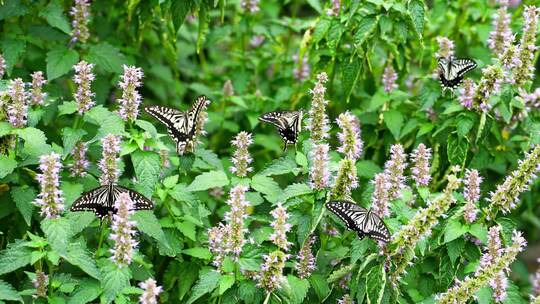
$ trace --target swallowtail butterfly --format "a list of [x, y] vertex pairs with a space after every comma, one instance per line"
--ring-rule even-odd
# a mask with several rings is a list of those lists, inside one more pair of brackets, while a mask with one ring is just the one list
[[342, 200], [335, 201], [332, 201], [326, 204], [326, 208], [338, 216], [341, 220], [345, 222], [347, 228], [353, 231], [356, 231], [360, 239], [367, 236], [375, 240], [381, 241], [387, 243], [390, 239], [390, 232], [384, 223], [381, 218], [380, 218], [370, 210], [364, 208], [350, 201]]
[[133, 202], [135, 207], [134, 210], [149, 210], [153, 209], [153, 203], [148, 199], [136, 191], [114, 184], [107, 184], [109, 185], [104, 185], [89, 191], [80, 196], [71, 206], [70, 211], [92, 211], [101, 219], [110, 214], [115, 214], [117, 210], [115, 209], [114, 204], [118, 197], [122, 193], [127, 193]]
[[145, 107], [145, 111], [166, 126], [169, 136], [173, 139], [176, 144], [176, 149], [178, 154], [181, 155], [186, 151], [193, 152], [196, 138], [195, 139], [198, 118], [201, 113], [209, 102], [204, 95], [196, 100], [191, 109], [187, 111], [183, 111], [161, 106], [149, 106]]
[[469, 59], [457, 59], [453, 57], [448, 58], [439, 58], [438, 61], [439, 79], [442, 86], [444, 90], [449, 89], [455, 89], [461, 84], [463, 80], [464, 74], [473, 69], [478, 65], [473, 60]]
[[299, 111], [279, 111], [266, 113], [259, 117], [261, 121], [273, 124], [277, 129], [279, 133], [285, 144], [284, 151], [286, 151], [288, 144], [296, 144], [297, 140], [298, 134], [301, 130], [302, 115], [304, 115], [300, 109]]

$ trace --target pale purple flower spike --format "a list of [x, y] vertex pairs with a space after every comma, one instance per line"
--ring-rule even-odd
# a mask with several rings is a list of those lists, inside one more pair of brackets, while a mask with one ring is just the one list
[[128, 266], [131, 264], [134, 252], [136, 250], [138, 243], [134, 238], [136, 231], [134, 228], [136, 226], [136, 222], [129, 219], [134, 213], [134, 203], [131, 199], [128, 193], [123, 193], [119, 194], [114, 206], [117, 211], [117, 213], [113, 215], [111, 228], [113, 233], [108, 238], [114, 242], [113, 248], [109, 250], [113, 254], [111, 258], [120, 268]]
[[40, 158], [40, 165], [39, 167], [42, 173], [37, 175], [37, 180], [40, 185], [41, 191], [34, 203], [41, 208], [40, 214], [49, 219], [58, 218], [64, 210], [64, 200], [62, 197], [63, 192], [60, 189], [60, 176], [59, 176], [62, 166], [60, 160], [61, 158], [59, 154], [53, 152], [53, 153], [46, 155], [42, 155]]

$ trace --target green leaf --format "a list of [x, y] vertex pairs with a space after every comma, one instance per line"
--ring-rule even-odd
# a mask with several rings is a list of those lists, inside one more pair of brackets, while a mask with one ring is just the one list
[[63, 102], [62, 104], [58, 106], [58, 116], [60, 116], [70, 114], [77, 112], [77, 103], [74, 101], [66, 101], [68, 102]]
[[71, 153], [76, 144], [77, 144], [87, 132], [85, 130], [79, 129], [74, 129], [67, 127], [63, 129], [62, 130], [62, 139], [64, 148], [63, 155], [65, 157], [70, 153]]
[[74, 65], [78, 63], [79, 59], [78, 53], [74, 50], [66, 47], [65, 45], [59, 44], [50, 50], [47, 54], [46, 60], [47, 64], [47, 77], [48, 81], [52, 81], [52, 80], [64, 75], [70, 71]]
[[314, 32], [313, 32], [312, 36], [312, 40], [313, 44], [316, 44], [321, 40], [326, 37], [327, 34], [331, 24], [331, 19], [325, 16], [321, 17], [315, 26]]
[[125, 288], [130, 286], [131, 273], [128, 267], [119, 268], [110, 261], [100, 270], [103, 275], [103, 279], [101, 282], [101, 287], [103, 290], [102, 298], [108, 303], [112, 302], [116, 297], [116, 296], [122, 292]]
[[60, 217], [59, 218], [49, 219], [44, 219], [41, 223], [41, 227], [45, 234], [50, 245], [58, 254], [63, 255], [67, 254], [68, 245], [72, 236], [71, 223], [66, 218]]
[[288, 275], [287, 278], [291, 291], [291, 303], [294, 304], [298, 304], [303, 303], [305, 298], [306, 298], [310, 285], [309, 281], [305, 279], [301, 279], [297, 277], [292, 275]]
[[474, 125], [474, 124], [473, 120], [466, 116], [460, 116], [457, 118], [456, 127], [457, 133], [460, 138], [464, 138], [467, 135]]
[[199, 267], [197, 264], [190, 262], [183, 262], [180, 271], [173, 274], [173, 276], [178, 278], [182, 278], [182, 283], [178, 285], [179, 301], [181, 301], [184, 297], [191, 289], [193, 285], [197, 279], [199, 272]]
[[396, 140], [400, 140], [400, 131], [404, 123], [404, 118], [401, 112], [394, 110], [390, 110], [383, 113], [384, 122]]
[[2, 280], [0, 280], [0, 300], [16, 301], [23, 302], [23, 301], [22, 297], [18, 294], [17, 290], [14, 289], [13, 286], [6, 282]]
[[181, 221], [183, 222], [178, 222], [177, 221], [176, 226], [180, 232], [190, 239], [195, 242], [196, 240], [196, 228], [195, 224], [189, 221]]
[[358, 176], [363, 177], [369, 179], [373, 178], [376, 174], [382, 171], [382, 170], [375, 162], [367, 160], [361, 160], [356, 163], [356, 165]]
[[454, 240], [447, 244], [447, 249], [448, 255], [453, 265], [456, 261], [461, 255], [463, 251], [465, 245], [465, 241], [462, 238], [458, 238]]
[[100, 283], [98, 281], [89, 279], [84, 279], [86, 280], [81, 281], [79, 287], [73, 292], [68, 300], [67, 304], [85, 304], [94, 301], [101, 293]]
[[282, 196], [283, 192], [279, 186], [279, 184], [272, 179], [272, 178], [260, 175], [256, 175], [252, 177], [251, 186], [254, 189], [264, 195], [267, 200], [272, 203], [276, 203], [279, 199]]
[[384, 294], [384, 291], [386, 283], [386, 275], [384, 269], [384, 265], [380, 264], [373, 267], [367, 274], [366, 283], [366, 287], [367, 303], [381, 303], [382, 298]]
[[59, 29], [67, 34], [71, 34], [71, 28], [68, 20], [64, 13], [62, 5], [58, 0], [54, 0], [49, 3], [39, 14], [39, 16], [44, 17], [50, 25]]
[[101, 280], [101, 274], [95, 263], [95, 259], [87, 249], [85, 244], [80, 241], [70, 243], [67, 253], [65, 257], [68, 262], [73, 265], [77, 266], [87, 274], [96, 279]]
[[94, 140], [100, 139], [105, 136], [109, 134], [121, 135], [124, 131], [124, 126], [125, 124], [118, 114], [110, 112], [109, 110], [105, 108], [101, 105], [94, 107], [85, 114], [84, 120], [99, 126], [98, 132], [94, 138]]
[[208, 248], [196, 247], [195, 248], [191, 248], [183, 250], [182, 253], [188, 255], [201, 259], [208, 260], [212, 257], [212, 255]]
[[114, 73], [122, 73], [122, 65], [125, 61], [124, 57], [117, 48], [113, 46], [106, 42], [102, 42], [97, 44], [90, 47], [88, 54], [86, 58], [89, 62], [94, 63], [97, 67], [101, 68], [107, 72]]
[[187, 16], [191, 11], [192, 9], [192, 5], [193, 5], [191, 1], [173, 1], [171, 7], [172, 20], [174, 25], [175, 30], [178, 31], [181, 26], [184, 22]]
[[204, 191], [212, 188], [225, 186], [229, 184], [229, 181], [226, 175], [223, 171], [211, 171], [200, 174], [196, 177], [193, 182], [189, 185], [187, 189], [192, 192], [200, 191]]
[[96, 217], [93, 212], [88, 211], [86, 212], [68, 212], [66, 216], [66, 218], [70, 221], [71, 225], [71, 229], [74, 236], [75, 235], [82, 231], [92, 223], [96, 218]]
[[330, 289], [328, 285], [328, 283], [325, 276], [321, 274], [314, 274], [308, 279], [310, 283], [318, 297], [321, 302], [327, 297], [331, 290]]
[[12, 173], [17, 166], [17, 161], [14, 160], [5, 155], [1, 154], [0, 155], [0, 179], [3, 178]]
[[476, 224], [471, 225], [469, 229], [469, 233], [474, 236], [480, 240], [485, 244], [488, 242], [488, 232], [487, 228], [483, 225], [478, 223], [474, 223]]
[[344, 93], [346, 97], [346, 102], [348, 103], [351, 95], [355, 87], [357, 81], [360, 75], [362, 66], [362, 60], [356, 56], [352, 56], [349, 60], [344, 61], [342, 71], [342, 80]]
[[8, 244], [7, 248], [0, 252], [0, 275], [2, 275], [11, 272], [27, 265], [31, 263], [32, 250], [26, 246], [30, 243], [20, 240], [15, 241], [15, 242]]
[[424, 2], [421, 0], [411, 0], [409, 3], [408, 9], [409, 11], [410, 17], [414, 26], [415, 32], [420, 39], [422, 38], [424, 29], [424, 19], [425, 13]]
[[141, 193], [147, 197], [152, 197], [154, 190], [159, 178], [161, 166], [161, 162], [159, 154], [149, 151], [137, 151], [131, 155], [131, 157], [134, 168], [135, 174], [137, 178], [138, 182], [142, 189]]
[[37, 163], [39, 156], [50, 153], [52, 149], [46, 142], [47, 137], [46, 137], [44, 132], [36, 128], [28, 127], [29, 128], [19, 129], [15, 131], [24, 141], [23, 152], [30, 157]]
[[[14, 66], [19, 63], [26, 49], [26, 44], [25, 40], [19, 39], [4, 39], [1, 43], [1, 47], [7, 68], [8, 72], [10, 73]], [[0, 12], [0, 20], [1, 18], [1, 10]], [[0, 4], [0, 10], [2, 7]]]
[[197, 54], [199, 54], [202, 48], [204, 40], [208, 32], [208, 28], [210, 20], [209, 11], [208, 7], [207, 9], [207, 4], [203, 2], [200, 6], [199, 9], [198, 16], [199, 22], [197, 39], [196, 46]]
[[372, 33], [375, 30], [378, 23], [378, 19], [374, 16], [365, 16], [361, 18], [355, 33], [353, 37], [354, 44], [359, 47]]
[[303, 183], [296, 183], [289, 185], [283, 192], [278, 201], [283, 203], [290, 199], [291, 198], [307, 194], [312, 193], [312, 190], [307, 184]]
[[34, 188], [24, 185], [25, 186], [16, 187], [12, 188], [11, 192], [11, 196], [15, 202], [17, 207], [19, 211], [23, 217], [27, 225], [30, 226], [33, 212], [35, 206], [34, 206], [33, 202], [36, 198], [36, 194]]
[[451, 164], [461, 165], [465, 162], [467, 155], [469, 144], [466, 138], [461, 139], [460, 140], [456, 134], [451, 134], [447, 140], [447, 149], [448, 159]]
[[194, 153], [196, 157], [195, 161], [193, 165], [194, 168], [200, 168], [206, 170], [223, 170], [223, 166], [218, 156], [212, 150], [200, 149], [196, 149]]
[[138, 211], [130, 218], [137, 223], [137, 227], [139, 230], [153, 238], [164, 246], [170, 249], [170, 247], [160, 224], [158, 220], [152, 211], [148, 210], [141, 210], [143, 211]]
[[219, 283], [219, 295], [223, 295], [225, 291], [226, 291], [231, 287], [233, 286], [235, 282], [235, 278], [234, 275], [231, 275], [227, 274], [222, 276], [221, 277]]
[[138, 119], [134, 123], [146, 132], [153, 138], [157, 138], [158, 136], [157, 131], [154, 125], [151, 123], [147, 121]]
[[8, 18], [21, 16], [26, 14], [28, 10], [28, 7], [20, 0], [5, 0], [1, 2], [0, 9], [0, 20], [3, 20]]
[[458, 220], [449, 220], [445, 227], [444, 240], [445, 243], [448, 243], [458, 238], [464, 234], [468, 231], [467, 227], [462, 225]]
[[211, 269], [206, 269], [201, 271], [199, 279], [196, 284], [192, 289], [192, 293], [186, 304], [190, 304], [193, 303], [204, 295], [211, 292], [218, 287], [221, 276], [221, 274]]
[[168, 192], [174, 199], [178, 201], [189, 202], [196, 200], [196, 199], [195, 195], [190, 192], [185, 184], [177, 184], [173, 189]]
[[274, 160], [262, 170], [259, 174], [265, 176], [281, 175], [291, 173], [298, 174], [299, 170], [295, 161], [289, 157], [286, 156], [281, 158]]

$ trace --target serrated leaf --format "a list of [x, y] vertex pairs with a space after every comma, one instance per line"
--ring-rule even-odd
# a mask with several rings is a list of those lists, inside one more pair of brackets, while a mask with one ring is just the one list
[[448, 243], [456, 239], [464, 234], [468, 231], [467, 227], [462, 225], [459, 221], [455, 220], [451, 220], [445, 225], [444, 242]]
[[196, 284], [192, 289], [192, 293], [190, 297], [187, 302], [187, 304], [193, 303], [204, 295], [211, 292], [218, 287], [219, 281], [222, 275], [218, 272], [210, 269], [206, 269], [201, 271], [199, 279]]
[[358, 176], [363, 177], [369, 179], [373, 178], [376, 174], [382, 171], [382, 170], [375, 162], [367, 160], [361, 160], [356, 163], [357, 172]]
[[386, 283], [386, 277], [384, 269], [382, 264], [374, 266], [368, 273], [366, 280], [366, 287], [367, 303], [373, 304], [377, 303], [378, 304], [382, 298], [384, 291]]
[[281, 202], [285, 202], [291, 198], [307, 194], [312, 193], [312, 189], [306, 184], [302, 183], [296, 183], [288, 186], [283, 192], [278, 201]]
[[226, 291], [231, 287], [233, 286], [235, 282], [235, 278], [234, 275], [224, 274], [226, 275], [221, 276], [219, 283], [219, 295], [223, 295], [225, 291]]
[[185, 184], [177, 184], [173, 189], [169, 191], [169, 193], [174, 199], [178, 201], [189, 202], [196, 200], [196, 197], [190, 192]]
[[288, 156], [274, 160], [268, 165], [259, 174], [264, 176], [281, 175], [291, 173], [298, 174], [298, 168], [296, 162]]
[[191, 248], [183, 250], [182, 253], [188, 255], [201, 259], [209, 260], [212, 256], [211, 252], [206, 248], [198, 247], [194, 247], [196, 248]]
[[113, 46], [106, 42], [102, 42], [95, 45], [91, 46], [86, 57], [87, 61], [94, 63], [97, 67], [101, 68], [107, 72], [116, 73], [122, 73], [122, 65], [124, 62], [124, 56], [120, 53], [119, 49]]
[[77, 103], [73, 101], [67, 101], [69, 102], [64, 102], [60, 105], [58, 107], [58, 116], [60, 116], [70, 114], [77, 112]]
[[196, 241], [196, 228], [195, 224], [189, 221], [184, 221], [180, 222], [177, 222], [176, 225], [177, 228], [180, 232], [193, 241]]
[[149, 151], [137, 151], [131, 155], [131, 157], [134, 168], [135, 174], [137, 178], [138, 182], [142, 189], [141, 193], [147, 197], [152, 197], [155, 187], [158, 181], [161, 168], [161, 162], [159, 154]]
[[415, 32], [420, 39], [421, 39], [423, 34], [424, 28], [424, 19], [425, 13], [424, 2], [421, 0], [410, 0], [408, 8], [411, 20], [414, 25]]
[[257, 191], [264, 195], [267, 200], [272, 203], [276, 203], [279, 199], [282, 196], [283, 192], [279, 186], [279, 184], [272, 179], [272, 178], [260, 175], [255, 175], [252, 179], [251, 183], [251, 187]]
[[72, 227], [72, 231], [73, 235], [75, 235], [80, 232], [82, 231], [92, 223], [96, 218], [96, 217], [93, 212], [88, 211], [86, 212], [69, 212], [66, 216], [66, 217], [70, 222]]
[[75, 146], [87, 132], [85, 130], [79, 129], [74, 129], [67, 127], [63, 129], [62, 130], [62, 140], [64, 148], [63, 155], [65, 157], [70, 153], [71, 153], [73, 149]]
[[18, 240], [14, 242], [9, 244], [8, 244], [7, 248], [0, 252], [0, 275], [8, 273], [30, 264], [32, 255], [32, 250], [26, 246], [29, 242]]
[[346, 97], [346, 102], [348, 103], [351, 95], [355, 87], [357, 81], [360, 75], [362, 66], [362, 62], [360, 58], [354, 56], [345, 61], [342, 70], [342, 80], [344, 93]]
[[298, 304], [303, 303], [303, 302], [306, 297], [310, 287], [310, 282], [306, 279], [301, 279], [297, 277], [292, 275], [288, 275], [287, 280], [290, 286], [291, 292], [291, 303], [294, 304]]
[[12, 188], [11, 192], [11, 196], [15, 202], [18, 209], [29, 227], [31, 223], [32, 214], [35, 206], [34, 206], [33, 202], [36, 198], [36, 194], [34, 188], [26, 185], [25, 186], [17, 187]]
[[372, 16], [363, 16], [365, 17], [361, 18], [355, 33], [353, 37], [354, 44], [358, 46], [362, 44], [371, 34], [375, 29], [379, 20], [376, 17]]
[[447, 149], [448, 159], [451, 164], [459, 165], [463, 164], [467, 157], [468, 150], [469, 144], [466, 138], [460, 140], [456, 134], [451, 134], [447, 140]]
[[78, 53], [74, 50], [70, 49], [63, 45], [57, 45], [48, 52], [46, 57], [47, 67], [47, 77], [48, 81], [52, 81], [52, 80], [64, 75], [70, 71], [74, 65], [78, 63], [79, 59]]
[[0, 300], [16, 301], [23, 302], [23, 301], [22, 297], [18, 294], [17, 290], [14, 289], [13, 286], [6, 282], [2, 280], [0, 280]]
[[0, 157], [0, 179], [6, 177], [7, 175], [12, 173], [17, 166], [17, 161], [14, 160], [5, 155], [1, 154]]
[[134, 123], [146, 132], [153, 138], [157, 138], [158, 136], [157, 131], [154, 125], [151, 123], [147, 121], [138, 119]]
[[77, 266], [86, 273], [92, 277], [99, 280], [101, 279], [101, 274], [95, 263], [95, 259], [87, 249], [85, 244], [79, 241], [77, 242], [69, 243], [69, 247], [65, 257], [68, 262], [73, 265]]
[[15, 131], [24, 141], [23, 152], [30, 157], [37, 163], [39, 156], [50, 153], [52, 149], [46, 142], [47, 137], [46, 137], [44, 132], [36, 128], [28, 127], [29, 128], [19, 129]]
[[400, 139], [400, 133], [401, 129], [403, 126], [404, 122], [404, 118], [401, 112], [394, 110], [388, 110], [390, 111], [385, 111], [383, 114], [384, 121], [386, 125], [396, 140]]
[[199, 271], [199, 267], [197, 264], [190, 262], [183, 262], [181, 266], [180, 272], [174, 274], [175, 277], [182, 278], [182, 284], [179, 284], [178, 290], [179, 296], [179, 301], [183, 300], [186, 294], [192, 289], [193, 285], [198, 277]]
[[229, 181], [226, 174], [222, 171], [211, 171], [200, 174], [194, 180], [187, 188], [187, 190], [193, 192], [200, 191], [204, 191], [212, 188], [225, 186], [229, 184]]
[[326, 280], [325, 276], [321, 274], [314, 274], [308, 279], [316, 294], [318, 298], [321, 302], [325, 299], [330, 292], [331, 291]]
[[103, 291], [102, 298], [108, 303], [112, 302], [125, 288], [130, 286], [131, 273], [128, 267], [119, 268], [111, 262], [109, 262], [100, 270], [103, 275], [103, 279], [101, 282], [101, 287]]
[[[1, 47], [7, 68], [7, 69], [10, 74], [13, 68], [21, 59], [26, 49], [26, 44], [25, 40], [19, 39], [5, 39], [1, 41]], [[0, 12], [0, 20], [1, 18], [1, 10]], [[0, 10], [2, 7], [0, 4]]]
[[121, 135], [124, 131], [125, 124], [123, 120], [116, 113], [112, 113], [101, 105], [98, 105], [89, 110], [85, 115], [84, 120], [99, 126], [98, 132], [94, 138], [95, 141], [102, 138], [109, 134]]
[[99, 296], [101, 292], [100, 283], [95, 280], [85, 279], [87, 280], [82, 281], [78, 288], [73, 292], [68, 300], [67, 304], [85, 304], [94, 301]]
[[148, 235], [153, 238], [164, 246], [170, 248], [170, 246], [165, 236], [161, 226], [158, 220], [152, 211], [148, 210], [141, 210], [143, 211], [138, 211], [130, 218], [137, 223], [137, 228], [142, 232]]
[[69, 242], [72, 235], [71, 224], [66, 218], [58, 217], [60, 218], [48, 219], [44, 219], [41, 223], [41, 227], [45, 234], [47, 239], [53, 250], [54, 250], [61, 255], [65, 255], [67, 252]]
[[49, 3], [39, 14], [39, 16], [44, 17], [51, 26], [59, 29], [67, 34], [71, 34], [71, 28], [68, 20], [64, 13], [63, 8], [61, 4], [58, 0], [54, 0]]
[[319, 19], [319, 20], [315, 26], [315, 27], [314, 31], [312, 35], [312, 40], [314, 44], [316, 44], [326, 36], [330, 27], [331, 23], [331, 19], [325, 16], [324, 16]]
[[18, 0], [5, 0], [1, 2], [0, 9], [0, 20], [3, 20], [8, 18], [21, 16], [26, 14], [28, 10], [28, 8], [22, 1]]
[[192, 5], [193, 5], [191, 1], [173, 1], [171, 5], [171, 9], [172, 19], [176, 32], [178, 30], [184, 22], [187, 16], [191, 11], [192, 9]]
[[[217, 154], [210, 150], [202, 149], [196, 149], [194, 153], [196, 157], [193, 167], [198, 168], [204, 169], [219, 170], [223, 170], [223, 166]], [[204, 162], [205, 166], [201, 166], [201, 162]]]

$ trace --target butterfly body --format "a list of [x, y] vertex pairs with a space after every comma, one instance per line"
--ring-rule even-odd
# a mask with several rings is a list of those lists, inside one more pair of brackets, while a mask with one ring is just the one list
[[109, 185], [104, 185], [91, 190], [81, 195], [71, 206], [70, 211], [92, 211], [101, 219], [106, 216], [112, 214], [116, 214], [117, 210], [114, 206], [114, 204], [118, 197], [121, 193], [127, 193], [133, 202], [135, 207], [134, 210], [149, 210], [153, 209], [153, 203], [148, 199], [136, 191], [114, 184], [107, 184]]
[[295, 145], [298, 137], [298, 133], [301, 131], [302, 111], [278, 111], [266, 113], [259, 117], [261, 121], [273, 124], [277, 129], [281, 137], [284, 142], [284, 150], [286, 150], [289, 144]]
[[477, 64], [473, 60], [469, 59], [457, 59], [452, 57], [448, 58], [443, 57], [438, 59], [438, 63], [439, 79], [442, 86], [444, 90], [449, 89], [455, 89], [463, 82], [463, 78], [466, 73], [476, 68]]
[[190, 110], [186, 111], [182, 111], [162, 106], [151, 106], [145, 107], [145, 111], [155, 118], [160, 122], [166, 126], [168, 134], [172, 138], [176, 145], [176, 150], [179, 155], [181, 155], [186, 151], [192, 152], [194, 145], [198, 117], [207, 105], [208, 101], [204, 96], [198, 98]]
[[382, 220], [370, 210], [364, 208], [350, 201], [342, 200], [335, 201], [332, 201], [326, 204], [326, 207], [343, 221], [348, 229], [357, 232], [360, 239], [366, 236], [378, 241], [387, 242], [390, 240], [390, 232]]

